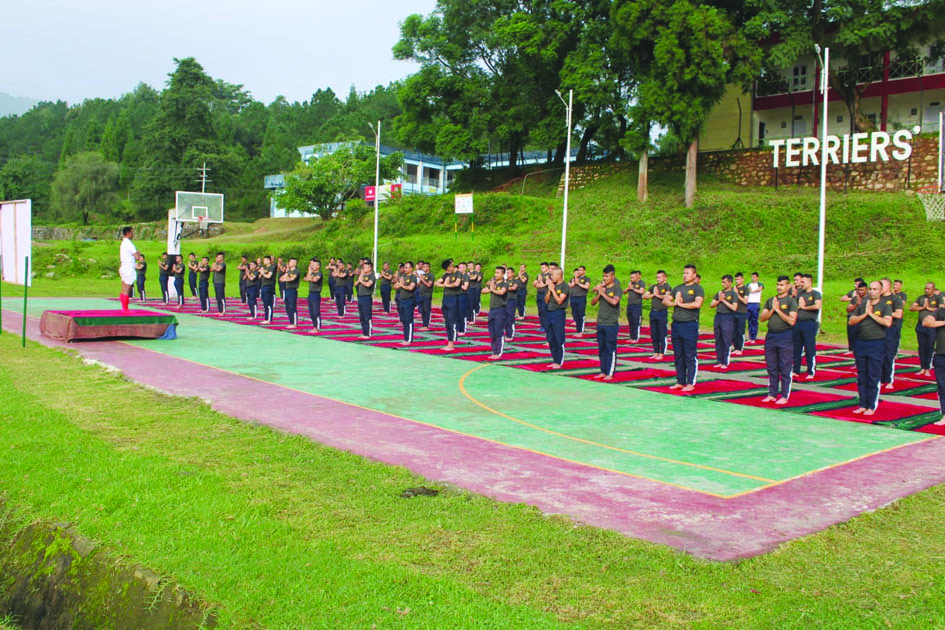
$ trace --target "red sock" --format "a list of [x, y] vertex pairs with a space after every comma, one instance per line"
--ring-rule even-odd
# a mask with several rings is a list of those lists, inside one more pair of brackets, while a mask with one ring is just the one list
[[123, 311], [129, 311], [129, 296], [123, 293], [119, 296]]

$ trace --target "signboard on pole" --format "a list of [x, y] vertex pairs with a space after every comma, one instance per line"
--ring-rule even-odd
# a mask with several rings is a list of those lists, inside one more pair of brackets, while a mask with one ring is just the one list
[[473, 193], [467, 194], [455, 194], [455, 214], [473, 214]]
[[[392, 198], [399, 198], [402, 194], [402, 184], [387, 184], [379, 187], [380, 193], [379, 201], [382, 202]], [[374, 202], [376, 197], [376, 187], [372, 185], [368, 186], [365, 186], [364, 198], [365, 202]]]

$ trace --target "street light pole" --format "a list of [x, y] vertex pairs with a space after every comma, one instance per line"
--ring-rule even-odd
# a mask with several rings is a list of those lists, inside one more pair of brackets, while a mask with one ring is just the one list
[[[828, 81], [829, 63], [829, 48], [824, 48], [824, 54], [822, 60], [821, 89], [823, 94], [821, 148], [821, 181], [819, 219], [817, 286], [822, 295], [824, 291], [823, 285], [824, 263], [826, 200], [827, 162], [826, 146], [827, 142], [828, 108], [828, 101], [829, 85]], [[819, 57], [820, 49], [819, 45], [814, 45]], [[820, 317], [820, 310], [817, 315]]]
[[373, 251], [372, 263], [376, 274], [378, 267], [377, 261], [378, 239], [379, 203], [380, 190], [379, 177], [380, 143], [381, 123], [382, 121], [378, 120], [376, 129], [369, 123], [376, 138], [376, 170], [375, 187], [374, 210], [374, 228]]
[[565, 102], [560, 92], [556, 89], [556, 93], [567, 109], [567, 129], [566, 152], [565, 175], [563, 210], [560, 262], [561, 269], [565, 270], [565, 260], [569, 186], [570, 172], [571, 148], [573, 97], [573, 88], [569, 92], [569, 97], [568, 102]]

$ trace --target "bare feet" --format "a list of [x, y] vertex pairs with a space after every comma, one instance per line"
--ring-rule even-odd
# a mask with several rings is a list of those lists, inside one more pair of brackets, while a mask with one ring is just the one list
[[893, 390], [894, 388], [894, 387], [893, 383], [889, 383], [884, 386], [885, 391], [886, 390]]
[[943, 416], [942, 419], [934, 423], [933, 424], [937, 426], [941, 426], [945, 425], [945, 416]]
[[455, 346], [451, 343], [441, 349], [445, 352], [451, 352], [455, 350]]
[[410, 344], [411, 343], [407, 341], [403, 341], [399, 343], [399, 345], [404, 346], [409, 346]]
[[684, 386], [683, 384], [677, 383], [669, 387], [669, 389], [674, 390], [682, 389]]
[[488, 360], [497, 360], [501, 358], [500, 355], [497, 355], [493, 354], [488, 356]]
[[562, 367], [560, 364], [554, 363], [549, 367], [554, 370], [561, 369]]
[[600, 374], [598, 374], [593, 377], [596, 380], [603, 379], [606, 375], [602, 373]]
[[693, 391], [695, 390], [695, 386], [691, 384], [690, 384], [683, 386], [682, 391], [685, 392]]
[[357, 337], [360, 340], [368, 340], [371, 338], [368, 336], [362, 335]]
[[862, 414], [867, 411], [866, 409], [862, 407], [859, 407], [852, 412], [855, 414]]
[[[611, 375], [605, 375], [602, 380], [607, 381], [613, 381], [614, 379], [615, 378]], [[945, 420], [942, 421], [945, 422]]]
[[773, 396], [769, 395], [762, 399], [762, 402], [766, 403], [771, 402], [773, 402], [777, 399]]
[[728, 369], [728, 365], [722, 364], [718, 364], [714, 367], [716, 367], [720, 370], [724, 370], [723, 371]]
[[864, 417], [865, 416], [870, 416], [874, 415], [875, 411], [876, 410], [870, 409], [868, 409], [863, 412]]
[[295, 325], [289, 325], [285, 327], [288, 329], [294, 329], [298, 327]]
[[732, 352], [733, 357], [734, 356], [742, 356], [743, 352], [740, 350], [736, 350]]
[[815, 380], [815, 375], [813, 374], [808, 374], [805, 378], [805, 380], [810, 381]]
[[780, 398], [774, 403], [777, 405], [786, 405], [788, 402], [788, 398], [784, 397], [785, 398]]

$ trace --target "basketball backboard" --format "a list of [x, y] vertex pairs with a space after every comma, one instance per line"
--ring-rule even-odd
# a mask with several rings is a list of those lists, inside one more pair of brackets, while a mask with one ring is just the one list
[[215, 223], [223, 223], [224, 211], [224, 194], [176, 191], [176, 220], [182, 223], [186, 222], [206, 224]]

